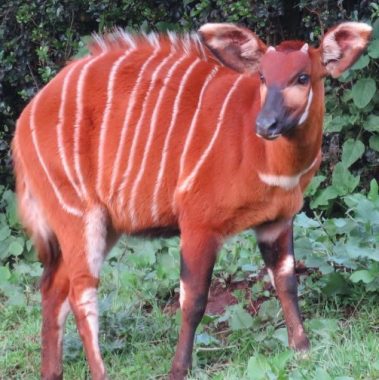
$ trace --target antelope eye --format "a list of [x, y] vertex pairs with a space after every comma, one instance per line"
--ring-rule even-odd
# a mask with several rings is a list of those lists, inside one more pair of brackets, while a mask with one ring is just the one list
[[261, 82], [264, 83], [265, 83], [265, 79], [262, 73], [259, 73], [259, 77]]
[[298, 77], [297, 82], [298, 84], [303, 85], [307, 84], [308, 83], [310, 78], [308, 74], [300, 74]]

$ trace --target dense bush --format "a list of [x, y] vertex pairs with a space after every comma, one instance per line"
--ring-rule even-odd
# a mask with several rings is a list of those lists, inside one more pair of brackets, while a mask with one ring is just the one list
[[316, 44], [326, 28], [341, 20], [362, 20], [374, 24], [374, 38], [367, 51], [351, 70], [338, 80], [327, 80], [327, 113], [325, 127], [324, 161], [321, 172], [314, 180], [308, 192], [311, 200], [306, 206], [308, 214], [323, 212], [330, 217], [341, 217], [350, 206], [343, 198], [357, 192], [368, 192], [372, 178], [379, 178], [379, 84], [378, 67], [379, 47], [379, 5], [369, 1], [285, 0], [239, 0], [187, 0], [180, 2], [169, 0], [160, 1], [106, 0], [38, 0], [31, 2], [23, 0], [10, 0], [0, 4], [0, 115], [0, 181], [5, 186], [0, 189], [0, 264], [16, 265], [20, 257], [30, 257], [30, 243], [26, 244], [12, 215], [14, 204], [12, 189], [13, 184], [9, 148], [10, 141], [18, 115], [28, 100], [74, 55], [83, 50], [85, 37], [95, 31], [102, 32], [116, 25], [133, 30], [192, 30], [209, 21], [222, 21], [242, 23], [254, 30], [268, 43], [273, 44], [285, 38], [302, 38]]

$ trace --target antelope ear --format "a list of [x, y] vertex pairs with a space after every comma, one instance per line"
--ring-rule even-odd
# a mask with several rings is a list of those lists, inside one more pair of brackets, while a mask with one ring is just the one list
[[364, 23], [352, 22], [346, 22], [338, 25], [326, 33], [321, 43], [321, 52], [322, 60], [328, 74], [335, 78], [339, 76], [352, 65], [358, 59], [365, 49], [370, 39], [372, 28], [368, 25]]
[[233, 24], [227, 24], [209, 23], [204, 25], [199, 29], [199, 33], [204, 43], [223, 64], [239, 72], [252, 72], [257, 71], [260, 59], [267, 49], [265, 44], [250, 30]]

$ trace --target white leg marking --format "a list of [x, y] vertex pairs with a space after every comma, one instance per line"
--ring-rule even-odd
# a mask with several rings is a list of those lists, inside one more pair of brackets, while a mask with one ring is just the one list
[[276, 289], [274, 277], [272, 270], [269, 267], [267, 270], [271, 283], [274, 288], [275, 289]]
[[182, 309], [186, 298], [186, 293], [184, 281], [180, 280], [180, 290], [179, 301], [181, 309]]
[[280, 187], [287, 191], [292, 189], [296, 187], [299, 183], [301, 177], [313, 168], [316, 163], [318, 159], [318, 154], [317, 156], [310, 166], [296, 175], [291, 176], [281, 175], [267, 174], [259, 172], [258, 173], [260, 180], [270, 186], [275, 186]]
[[[120, 141], [117, 150], [115, 162], [112, 172], [111, 179], [110, 193], [108, 198], [112, 197], [114, 193], [114, 189], [116, 181], [120, 168], [121, 161], [122, 155], [124, 149], [125, 141], [129, 126], [130, 121], [136, 102], [137, 95], [139, 92], [142, 81], [145, 77], [145, 72], [150, 64], [156, 57], [160, 50], [159, 45], [153, 52], [153, 53], [142, 66], [137, 78], [136, 82], [132, 90], [125, 115], [123, 125], [121, 131]], [[129, 169], [130, 158], [128, 163], [127, 176], [132, 168]], [[123, 190], [123, 186], [121, 183], [119, 190]]]
[[111, 112], [112, 105], [114, 96], [114, 88], [117, 74], [122, 64], [134, 50], [131, 49], [126, 51], [123, 55], [116, 60], [111, 69], [108, 81], [107, 94], [107, 98], [105, 110], [100, 128], [99, 150], [98, 159], [98, 163], [96, 183], [96, 190], [98, 195], [101, 196], [101, 186], [102, 186], [104, 170], [103, 171], [104, 161], [104, 150], [105, 146], [106, 134], [108, 129], [109, 119]]
[[67, 94], [68, 86], [74, 71], [83, 61], [79, 61], [76, 65], [74, 63], [66, 75], [63, 83], [60, 106], [58, 115], [57, 134], [57, 140], [59, 156], [63, 166], [65, 172], [68, 179], [75, 191], [78, 197], [81, 198], [81, 192], [74, 179], [70, 168], [68, 164], [67, 157], [63, 140], [63, 133], [65, 112], [66, 108]]
[[62, 304], [59, 311], [57, 319], [58, 331], [58, 351], [60, 351], [62, 346], [63, 335], [66, 321], [68, 315], [71, 310], [68, 298], [66, 298]]
[[88, 288], [83, 291], [78, 306], [79, 310], [85, 315], [91, 335], [92, 348], [94, 352], [95, 358], [99, 365], [102, 373], [105, 373], [105, 370], [101, 356], [99, 348], [98, 335], [99, 331], [98, 316], [97, 291], [96, 288]]
[[31, 106], [30, 123], [29, 122], [31, 132], [32, 140], [38, 159], [53, 190], [60, 204], [65, 211], [73, 215], [78, 217], [82, 216], [82, 211], [68, 204], [67, 204], [55, 183], [54, 182], [48, 170], [45, 162], [42, 156], [37, 137], [36, 128], [36, 115], [37, 107], [39, 102], [41, 91], [34, 99]]
[[[145, 171], [147, 159], [153, 142], [158, 116], [165, 91], [168, 83], [171, 78], [173, 73], [177, 67], [178, 62], [182, 61], [179, 59], [170, 69], [167, 74], [160, 89], [151, 119], [150, 124], [148, 137], [144, 149], [141, 165], [133, 184], [129, 204], [129, 213], [131, 217], [132, 224], [136, 225], [137, 217], [136, 202], [137, 192]], [[159, 72], [170, 59], [175, 55], [176, 51], [172, 48], [170, 55], [163, 60], [154, 73], [152, 79], [147, 95], [144, 101], [143, 108], [148, 102], [149, 95], [155, 86]], [[139, 123], [143, 120], [145, 108], [143, 109]], [[185, 59], [185, 56], [181, 58]]]
[[80, 130], [83, 119], [84, 113], [84, 101], [83, 97], [84, 87], [90, 67], [94, 65], [97, 61], [103, 57], [105, 53], [103, 53], [89, 61], [85, 64], [80, 73], [77, 85], [76, 104], [76, 112], [74, 126], [74, 162], [75, 172], [79, 181], [81, 192], [83, 197], [88, 197], [88, 193], [81, 170], [80, 143]]
[[85, 234], [87, 251], [86, 253], [88, 265], [91, 273], [95, 278], [98, 278], [100, 273], [101, 267], [103, 263], [106, 249], [107, 227], [107, 215], [105, 209], [100, 206], [96, 206], [85, 214]]
[[[168, 131], [164, 144], [162, 157], [154, 190], [153, 198], [152, 213], [154, 221], [156, 224], [159, 219], [159, 212], [158, 197], [166, 167], [169, 149], [169, 146], [176, 123], [177, 117], [179, 110], [181, 98], [190, 75], [198, 63], [196, 59], [190, 66], [183, 77], [179, 87], [178, 93], [175, 99], [173, 110], [173, 113]], [[217, 72], [220, 67], [216, 67], [211, 72], [206, 79], [200, 93], [198, 102], [194, 117], [193, 117], [186, 140], [187, 144], [188, 137], [196, 124], [198, 114], [201, 107], [202, 99], [206, 88]]]
[[233, 94], [234, 94], [239, 84], [243, 78], [243, 75], [239, 75], [229, 91], [223, 103], [220, 114], [218, 118], [217, 125], [215, 131], [209, 144], [198, 161], [195, 166], [190, 173], [182, 182], [179, 187], [179, 191], [182, 192], [188, 191], [192, 186], [196, 177], [202, 166], [208, 157], [219, 135], [225, 116], [226, 111]]
[[298, 124], [299, 125], [305, 122], [308, 116], [310, 107], [312, 102], [313, 97], [313, 93], [312, 88], [311, 88], [309, 93], [306, 107], [304, 112], [303, 112], [299, 121]]
[[295, 265], [293, 256], [289, 255], [287, 255], [283, 260], [283, 261], [279, 263], [279, 267], [278, 272], [279, 275], [287, 275], [293, 273]]

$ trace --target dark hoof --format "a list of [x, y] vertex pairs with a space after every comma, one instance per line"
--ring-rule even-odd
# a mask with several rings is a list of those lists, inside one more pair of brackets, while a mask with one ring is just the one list
[[172, 368], [169, 374], [168, 380], [183, 380], [185, 379], [188, 372], [188, 370], [187, 369], [179, 368]]
[[309, 340], [306, 335], [303, 335], [296, 338], [293, 338], [291, 342], [290, 343], [290, 347], [296, 351], [296, 352], [304, 354], [308, 352], [310, 348], [310, 344]]

